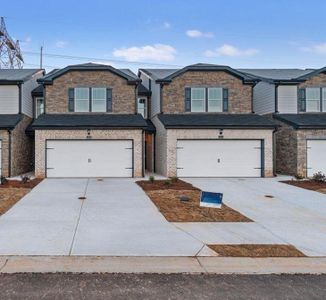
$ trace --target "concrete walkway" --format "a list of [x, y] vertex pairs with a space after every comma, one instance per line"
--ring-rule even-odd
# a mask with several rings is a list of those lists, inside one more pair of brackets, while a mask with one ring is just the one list
[[319, 274], [326, 273], [326, 258], [245, 258], [223, 257], [102, 257], [66, 256], [62, 257], [58, 256], [26, 256], [0, 256], [0, 273], [23, 273], [27, 272], [40, 273], [72, 272], [75, 273], [193, 273], [240, 274], [279, 274], [283, 273], [292, 274], [296, 273], [315, 274]]
[[[252, 243], [266, 243], [269, 241], [279, 244], [291, 244], [308, 256], [326, 256], [326, 195], [296, 187], [279, 182], [280, 178], [254, 178], [242, 179], [224, 178], [215, 179], [193, 178], [185, 180], [205, 191], [220, 192], [224, 193], [224, 202], [229, 206], [255, 221], [255, 225], [251, 225], [244, 223], [236, 225], [220, 224], [212, 224], [212, 225], [200, 223], [194, 224], [181, 224], [180, 228], [186, 231], [202, 241], [216, 242], [225, 244]], [[250, 237], [250, 226], [254, 229]]]
[[[204, 244], [167, 222], [140, 187], [136, 185], [132, 179], [105, 179], [101, 182], [94, 179], [46, 179], [34, 189], [5, 214], [0, 217], [0, 255], [80, 255], [103, 256], [187, 256], [210, 255]], [[82, 196], [87, 198], [84, 200], [77, 199]]]

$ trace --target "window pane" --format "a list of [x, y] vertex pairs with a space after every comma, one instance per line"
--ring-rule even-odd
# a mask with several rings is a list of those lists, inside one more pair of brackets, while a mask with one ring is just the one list
[[323, 88], [322, 90], [323, 104], [323, 112], [326, 112], [326, 88]]
[[95, 100], [106, 100], [106, 88], [92, 88], [92, 99]]
[[76, 98], [75, 105], [75, 111], [78, 112], [89, 112], [89, 101], [87, 100], [77, 100]]
[[192, 88], [191, 91], [191, 96], [192, 100], [204, 100], [205, 98], [205, 88]]
[[36, 101], [36, 118], [40, 115], [44, 113], [44, 99], [42, 98], [37, 98]]
[[139, 114], [141, 114], [144, 118], [148, 117], [146, 115], [146, 100], [144, 99], [138, 99], [138, 105], [137, 110]]
[[208, 91], [208, 99], [211, 100], [222, 100], [222, 88], [209, 88]]
[[307, 88], [306, 91], [306, 111], [309, 112], [319, 112], [320, 110], [320, 88]]
[[78, 100], [89, 100], [89, 89], [87, 88], [75, 88], [75, 99]]
[[310, 100], [308, 101], [306, 101], [306, 111], [309, 112], [319, 112], [320, 110], [320, 101], [318, 100], [319, 101], [313, 100], [314, 101]]
[[209, 100], [208, 103], [208, 112], [222, 112], [222, 100]]
[[203, 100], [193, 100], [191, 106], [191, 111], [194, 112], [205, 112], [205, 101]]
[[92, 112], [106, 112], [106, 100], [93, 100], [92, 103]]

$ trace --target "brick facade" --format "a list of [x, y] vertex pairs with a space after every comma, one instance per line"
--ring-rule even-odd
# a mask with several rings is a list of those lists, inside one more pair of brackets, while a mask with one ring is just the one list
[[46, 113], [50, 114], [57, 113], [69, 113], [68, 108], [68, 89], [78, 87], [101, 87], [112, 88], [112, 98], [113, 96], [112, 107], [113, 113], [126, 114], [134, 114], [136, 111], [136, 90], [135, 85], [128, 85], [127, 80], [109, 71], [70, 71], [55, 79], [54, 80], [52, 85], [46, 85], [44, 93], [45, 95]]
[[252, 113], [252, 95], [253, 91], [251, 85], [244, 85], [242, 80], [224, 71], [188, 71], [177, 77], [170, 83], [162, 87], [162, 107], [163, 113], [185, 113], [185, 87], [217, 87], [228, 88], [229, 92], [229, 109], [228, 113]]
[[[44, 178], [46, 174], [45, 165], [45, 143], [47, 139], [86, 139], [87, 134], [87, 130], [36, 130], [35, 135], [35, 173], [36, 177], [40, 178]], [[132, 139], [134, 142], [134, 177], [142, 177], [143, 157], [142, 159], [143, 153], [142, 130], [114, 130], [90, 130], [90, 134], [93, 139], [101, 139], [105, 140], [116, 139]]]
[[300, 84], [299, 83], [299, 88], [314, 87], [326, 87], [326, 75], [325, 73], [321, 73], [319, 74], [314, 76], [310, 78], [304, 82]]
[[[0, 139], [2, 142], [2, 175], [6, 177], [11, 176], [16, 176], [32, 171], [33, 144], [33, 140], [25, 134], [25, 130], [32, 121], [33, 120], [25, 115], [23, 119], [11, 132], [11, 137], [10, 136], [7, 130], [0, 130]], [[11, 139], [11, 152], [9, 156], [10, 145], [9, 144]]]

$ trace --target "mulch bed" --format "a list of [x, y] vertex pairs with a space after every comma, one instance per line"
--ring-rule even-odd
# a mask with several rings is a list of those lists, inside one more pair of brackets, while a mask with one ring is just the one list
[[4, 184], [0, 185], [0, 216], [6, 212], [7, 211], [22, 198], [28, 193], [39, 183], [43, 180], [41, 179], [33, 179], [28, 182], [24, 183], [20, 181], [13, 180], [9, 180]]
[[281, 181], [281, 182], [298, 187], [310, 190], [317, 191], [322, 193], [326, 193], [326, 182], [319, 182], [311, 180], [288, 180], [286, 181]]
[[303, 257], [307, 256], [291, 245], [275, 245], [253, 244], [241, 244], [239, 245], [208, 245], [211, 249], [219, 254], [219, 256], [228, 257]]
[[[144, 190], [166, 219], [170, 222], [253, 222], [250, 219], [229, 207], [223, 204], [221, 209], [204, 207], [200, 207], [200, 190], [185, 182], [179, 180], [175, 183], [173, 183], [167, 187], [164, 181], [156, 181], [153, 183], [146, 181], [137, 182]], [[181, 201], [179, 197], [184, 196], [189, 197], [189, 201]]]

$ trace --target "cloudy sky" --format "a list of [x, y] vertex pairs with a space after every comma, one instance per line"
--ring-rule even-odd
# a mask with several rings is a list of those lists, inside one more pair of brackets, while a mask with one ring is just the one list
[[97, 0], [71, 1], [67, 0], [45, 1], [24, 1], [6, 1], [1, 3], [1, 13], [5, 18], [7, 28], [11, 36], [20, 40], [25, 60], [25, 68], [36, 67], [39, 63], [39, 49], [42, 44], [44, 48], [44, 64], [48, 70], [57, 67], [90, 61], [107, 63], [119, 67], [129, 67], [135, 71], [139, 67], [168, 67], [173, 68], [199, 62], [222, 64], [234, 67], [257, 68], [287, 67], [308, 68], [318, 68], [326, 65], [326, 27], [325, 22], [326, 0], [276, 0], [272, 1], [252, 0], [174, 0], [101, 1]]

